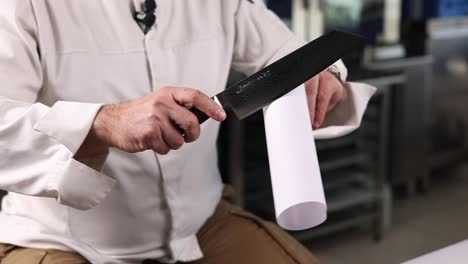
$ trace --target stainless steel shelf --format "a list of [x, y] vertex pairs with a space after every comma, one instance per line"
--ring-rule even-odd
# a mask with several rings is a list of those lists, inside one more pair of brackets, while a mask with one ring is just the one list
[[354, 151], [343, 151], [336, 149], [337, 155], [333, 156], [321, 157], [319, 152], [320, 167], [322, 174], [327, 172], [357, 164], [363, 164], [371, 162], [372, 158], [366, 153], [361, 153]]
[[346, 170], [338, 170], [334, 172], [322, 174], [323, 181], [324, 185], [325, 192], [330, 192], [343, 187], [348, 186], [352, 184], [366, 184], [369, 180], [369, 175], [361, 170], [357, 169], [350, 168]]
[[438, 169], [443, 167], [460, 161], [466, 159], [466, 158], [468, 154], [468, 146], [460, 146], [459, 148], [438, 152], [432, 154], [431, 159], [430, 166], [431, 164], [431, 170], [433, 170]]
[[323, 225], [318, 228], [313, 228], [308, 230], [297, 232], [291, 233], [295, 238], [304, 243], [309, 242], [318, 238], [326, 236], [330, 234], [334, 233], [355, 227], [365, 225], [370, 223], [375, 220], [378, 214], [370, 212], [362, 213], [358, 215], [351, 215], [347, 216], [345, 220], [341, 219], [339, 220], [331, 221]]
[[330, 140], [317, 140], [316, 143], [316, 147], [318, 152], [334, 149], [341, 147], [349, 147], [355, 144], [356, 139], [354, 134], [348, 136], [336, 139]]
[[344, 210], [352, 208], [359, 205], [375, 203], [377, 196], [376, 198], [375, 192], [370, 189], [360, 187], [348, 186], [348, 187], [333, 191], [326, 194], [327, 204], [328, 213], [330, 214]]

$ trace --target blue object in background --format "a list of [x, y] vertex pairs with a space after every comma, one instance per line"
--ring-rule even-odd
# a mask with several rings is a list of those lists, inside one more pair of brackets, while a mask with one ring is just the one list
[[[453, 17], [468, 16], [468, 0], [403, 0], [403, 17], [417, 19], [424, 19], [444, 17]], [[291, 0], [267, 0], [268, 7], [281, 17], [286, 18], [291, 18]], [[350, 0], [354, 2], [358, 0]]]
[[457, 17], [464, 16], [468, 15], [468, 0], [403, 0], [403, 16], [413, 18], [420, 19], [424, 19], [446, 17]]
[[291, 18], [292, 12], [292, 0], [267, 0], [267, 4], [270, 9], [274, 11], [277, 15], [283, 18]]
[[450, 17], [463, 16], [468, 14], [468, 1], [464, 0], [431, 0], [429, 1], [425, 0], [426, 8], [426, 14], [431, 17]]

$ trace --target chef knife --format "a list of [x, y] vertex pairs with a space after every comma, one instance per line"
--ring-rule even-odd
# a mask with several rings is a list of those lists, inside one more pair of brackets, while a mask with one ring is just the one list
[[[338, 30], [334, 30], [318, 38], [279, 60], [254, 74], [236, 83], [212, 98], [226, 110], [232, 110], [239, 119], [243, 119], [256, 112], [289, 92], [321, 72], [350, 52], [357, 48], [362, 47], [366, 41], [362, 36]], [[206, 114], [195, 108], [190, 109], [196, 116], [201, 124], [209, 118]]]

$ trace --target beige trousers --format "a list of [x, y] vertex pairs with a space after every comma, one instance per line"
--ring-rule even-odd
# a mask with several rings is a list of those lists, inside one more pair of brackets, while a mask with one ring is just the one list
[[[206, 256], [202, 259], [191, 263], [193, 264], [310, 264], [319, 263], [309, 251], [287, 233], [273, 223], [265, 221], [224, 200], [218, 206], [215, 213], [197, 234], [203, 254]], [[83, 264], [88, 263], [85, 259], [76, 253], [45, 249], [32, 249], [0, 244], [0, 264]], [[143, 264], [160, 264], [156, 261], [147, 260]]]

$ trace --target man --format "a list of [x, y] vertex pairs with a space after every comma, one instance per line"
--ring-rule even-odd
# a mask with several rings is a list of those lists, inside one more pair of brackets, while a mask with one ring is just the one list
[[[221, 91], [225, 85], [230, 67], [247, 74], [251, 74], [303, 45], [260, 0], [157, 0], [156, 23], [148, 28], [135, 22], [133, 13], [147, 11], [142, 0], [1, 0], [0, 5], [0, 177], [0, 188], [10, 192], [3, 200], [0, 218], [0, 258], [5, 263], [143, 263], [176, 262], [215, 263], [315, 263], [314, 258], [297, 242], [280, 229], [220, 199], [223, 187], [219, 176], [215, 144], [220, 120], [225, 120], [226, 114], [210, 97]], [[321, 127], [326, 113], [342, 100], [344, 87], [331, 69], [308, 81], [307, 88], [311, 119], [315, 128]], [[201, 127], [187, 107], [195, 107], [213, 118]], [[337, 63], [344, 79], [347, 71], [342, 64]], [[177, 126], [185, 130], [185, 137], [178, 132]]]

